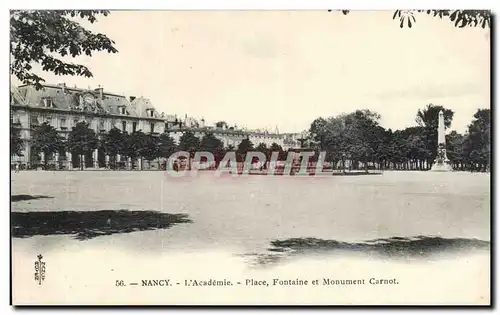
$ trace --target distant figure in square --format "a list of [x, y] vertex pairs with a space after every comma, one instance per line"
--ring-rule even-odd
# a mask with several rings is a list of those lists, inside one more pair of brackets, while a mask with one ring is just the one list
[[19, 168], [20, 170], [19, 163], [20, 162], [17, 162], [15, 166], [15, 173], [19, 173]]

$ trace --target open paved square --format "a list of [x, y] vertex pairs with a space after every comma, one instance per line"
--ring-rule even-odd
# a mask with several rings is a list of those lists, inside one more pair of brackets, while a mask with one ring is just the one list
[[[430, 303], [477, 303], [489, 285], [490, 178], [488, 174], [412, 172], [389, 172], [374, 176], [293, 177], [271, 176], [227, 177], [215, 178], [211, 172], [203, 172], [197, 177], [172, 178], [161, 172], [41, 172], [12, 173], [13, 278], [16, 283], [14, 299], [20, 303], [50, 300], [59, 303], [80, 303], [87, 300], [96, 303], [136, 303], [123, 297], [135, 295], [133, 286], [113, 291], [116, 280], [123, 279], [127, 282], [166, 277], [173, 279], [212, 279], [232, 281], [279, 278], [288, 279], [357, 279], [394, 278], [399, 285], [381, 287], [366, 296], [358, 293], [371, 287], [319, 287], [312, 299], [318, 303], [348, 301], [359, 304], [369, 304], [411, 290], [412, 295], [405, 298], [405, 304], [424, 300]], [[291, 297], [298, 303], [304, 300], [304, 290], [292, 287], [280, 287], [281, 296], [262, 296], [253, 287], [218, 287], [216, 301], [225, 302], [229, 295], [240, 301], [256, 303], [285, 302]], [[161, 290], [151, 291], [137, 299], [137, 303], [213, 303], [214, 295], [189, 287], [176, 287], [176, 296]], [[43, 291], [33, 296], [22, 289], [32, 285], [32, 263], [38, 254], [42, 254], [49, 268]], [[459, 293], [444, 297], [443, 292], [456, 286]], [[61, 289], [81, 293], [61, 296]]]
[[[35, 199], [12, 202], [12, 212], [34, 213], [52, 211], [102, 211], [106, 210], [153, 211], [172, 214], [185, 214], [192, 222], [169, 227], [131, 233], [116, 233], [101, 237], [136, 249], [159, 246], [189, 248], [206, 247], [241, 247], [245, 251], [266, 250], [271, 240], [304, 237], [345, 241], [358, 241], [389, 237], [435, 236], [473, 238], [489, 241], [490, 203], [490, 178], [488, 174], [413, 172], [387, 172], [379, 176], [336, 176], [331, 178], [264, 176], [236, 177], [214, 177], [212, 172], [202, 172], [196, 177], [173, 178], [162, 172], [41, 172], [12, 173], [12, 191], [13, 199], [20, 195], [41, 196]], [[60, 236], [64, 242], [74, 242], [72, 236]]]

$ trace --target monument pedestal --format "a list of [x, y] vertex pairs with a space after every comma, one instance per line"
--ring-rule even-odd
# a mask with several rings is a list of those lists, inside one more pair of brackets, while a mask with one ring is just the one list
[[431, 169], [431, 171], [442, 172], [446, 172], [453, 171], [453, 170], [448, 160], [445, 161], [436, 161], [433, 165]]

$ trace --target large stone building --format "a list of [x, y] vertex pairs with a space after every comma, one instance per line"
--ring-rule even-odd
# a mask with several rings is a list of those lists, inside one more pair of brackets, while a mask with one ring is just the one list
[[[85, 121], [98, 135], [102, 135], [114, 127], [118, 128], [123, 131], [132, 132], [137, 129], [147, 133], [159, 134], [165, 131], [166, 124], [164, 116], [157, 111], [148, 99], [141, 97], [133, 97], [127, 98], [121, 95], [105, 92], [103, 88], [85, 89], [68, 87], [64, 84], [57, 85], [44, 85], [42, 89], [36, 90], [33, 86], [25, 85], [11, 88], [11, 123], [21, 130], [21, 137], [24, 141], [24, 148], [21, 156], [12, 156], [13, 162], [18, 162], [29, 167], [39, 164], [46, 158], [59, 162], [64, 167], [76, 167], [81, 163], [69, 151], [63, 156], [56, 154], [52, 157], [45, 157], [41, 154], [31, 154], [31, 139], [32, 131], [41, 124], [46, 122], [59, 131], [63, 138], [67, 138], [69, 131], [79, 122]], [[98, 149], [84, 158], [86, 167], [105, 167], [106, 159], [102, 150]]]
[[[59, 132], [63, 138], [67, 138], [69, 132], [79, 122], [85, 121], [100, 137], [114, 127], [130, 133], [137, 130], [158, 135], [167, 131], [177, 144], [181, 136], [187, 130], [192, 130], [200, 139], [206, 132], [211, 132], [224, 143], [225, 147], [236, 147], [243, 139], [248, 138], [256, 145], [263, 143], [269, 146], [273, 143], [277, 143], [284, 149], [300, 147], [298, 135], [261, 132], [250, 132], [226, 126], [219, 128], [206, 126], [203, 119], [199, 120], [186, 116], [180, 119], [175, 115], [166, 115], [157, 111], [149, 99], [141, 97], [128, 97], [107, 92], [102, 87], [85, 89], [74, 87], [69, 87], [64, 84], [53, 85], [45, 84], [40, 91], [29, 85], [24, 85], [17, 87], [11, 87], [11, 124], [20, 130], [24, 145], [21, 156], [15, 156], [11, 158], [12, 163], [19, 163], [24, 167], [33, 167], [49, 160], [67, 169], [77, 168], [81, 165], [92, 168], [106, 168], [109, 159], [102, 149], [98, 149], [79, 160], [79, 156], [68, 153], [46, 157], [42, 154], [32, 154], [30, 142], [33, 130], [46, 121]], [[122, 161], [130, 165], [130, 160], [122, 159]]]
[[[301, 148], [300, 141], [301, 134], [288, 133], [270, 132], [263, 130], [251, 130], [239, 129], [235, 126], [230, 127], [226, 123], [218, 127], [205, 125], [204, 119], [197, 120], [189, 117], [185, 117], [181, 124], [181, 127], [174, 123], [169, 129], [169, 133], [176, 143], [179, 143], [180, 138], [185, 131], [186, 130], [190, 130], [199, 138], [203, 137], [206, 133], [213, 133], [215, 137], [223, 142], [225, 148], [231, 147], [236, 148], [240, 144], [242, 140], [247, 138], [253, 143], [255, 147], [262, 143], [269, 147], [273, 144], [281, 146], [283, 150]], [[179, 120], [176, 116], [175, 120]]]
[[239, 129], [229, 128], [221, 127], [223, 128], [218, 128], [210, 126], [200, 127], [190, 127], [178, 128], [175, 124], [167, 130], [172, 138], [178, 144], [182, 135], [187, 129], [193, 132], [195, 136], [201, 139], [206, 133], [211, 133], [223, 143], [225, 148], [231, 147], [236, 149], [243, 139], [249, 139], [255, 147], [262, 143], [269, 147], [273, 144], [278, 144], [284, 151], [291, 149], [300, 148], [300, 135], [296, 134], [282, 134], [263, 132], [247, 131]]

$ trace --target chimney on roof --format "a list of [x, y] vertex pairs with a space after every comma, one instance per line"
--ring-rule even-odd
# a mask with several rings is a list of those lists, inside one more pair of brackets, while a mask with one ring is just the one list
[[104, 99], [103, 90], [103, 86], [102, 88], [99, 84], [98, 86], [99, 87], [94, 90], [95, 91], [99, 93], [99, 96], [102, 101]]
[[133, 101], [137, 98], [135, 96], [130, 96], [129, 98], [131, 103]]
[[66, 84], [64, 83], [60, 83], [57, 85], [61, 88], [63, 95], [65, 92]]

